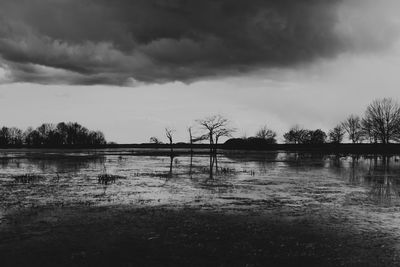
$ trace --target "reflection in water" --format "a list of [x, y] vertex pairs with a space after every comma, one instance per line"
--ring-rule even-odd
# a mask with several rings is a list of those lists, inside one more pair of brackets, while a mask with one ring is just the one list
[[[277, 203], [303, 200], [308, 201], [335, 201], [355, 188], [370, 200], [370, 204], [399, 205], [400, 167], [398, 156], [378, 156], [326, 155], [318, 153], [249, 152], [227, 151], [220, 154], [188, 154], [181, 156], [164, 154], [138, 155], [115, 152], [111, 154], [81, 153], [63, 153], [10, 154], [4, 153], [0, 161], [2, 168], [0, 175], [0, 206], [10, 206], [22, 203], [29, 205], [33, 203], [78, 203], [82, 202], [110, 204], [127, 203], [161, 203], [161, 204], [193, 202], [229, 203], [233, 201], [246, 203], [249, 199], [259, 201], [270, 201], [271, 196], [278, 198], [283, 197]], [[27, 174], [42, 174], [42, 179], [30, 184], [16, 183], [13, 176]], [[99, 184], [99, 176], [103, 172], [123, 178], [108, 180]], [[292, 195], [297, 200], [289, 200]]]
[[394, 205], [398, 204], [399, 200], [400, 167], [398, 163], [398, 156], [390, 156], [384, 155], [380, 156], [374, 155], [372, 156], [366, 156], [362, 158], [358, 157], [351, 157], [350, 166], [350, 172], [349, 181], [353, 184], [362, 184], [366, 185], [370, 188], [369, 193], [370, 199], [377, 203], [388, 205]]
[[189, 176], [191, 180], [193, 178], [192, 174], [193, 176], [193, 149], [191, 148], [190, 158], [189, 171]]
[[329, 159], [331, 160], [333, 158], [328, 155], [320, 153], [297, 152], [296, 152], [293, 152], [289, 153], [284, 153], [282, 157], [281, 158], [289, 168], [303, 168], [308, 169], [306, 168], [319, 169], [324, 168], [326, 165], [326, 160]]
[[[283, 154], [275, 151], [263, 152], [253, 152], [236, 151], [232, 152], [226, 152], [222, 155], [233, 162], [238, 162], [246, 164], [255, 164], [254, 168], [253, 168], [248, 172], [255, 174], [256, 172], [260, 174], [265, 174], [277, 163], [279, 154]], [[290, 154], [285, 154], [285, 157], [288, 155]]]
[[173, 168], [172, 170], [173, 166], [173, 158], [174, 158], [172, 154], [171, 153], [170, 158], [169, 172], [168, 177], [170, 177], [171, 178], [173, 174], [172, 172]]
[[22, 168], [27, 169], [32, 171], [35, 169], [41, 172], [66, 173], [77, 173], [84, 169], [90, 168], [92, 166], [99, 166], [104, 165], [105, 161], [105, 155], [85, 155], [87, 156], [79, 155], [74, 156], [68, 155], [45, 155], [33, 156], [29, 155], [25, 157], [18, 157], [14, 158], [8, 157], [0, 158], [0, 162], [2, 169], [11, 168], [19, 169]]

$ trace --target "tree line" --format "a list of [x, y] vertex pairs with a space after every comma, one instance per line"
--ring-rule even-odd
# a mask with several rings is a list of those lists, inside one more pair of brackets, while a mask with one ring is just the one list
[[309, 130], [296, 126], [292, 127], [284, 136], [285, 143], [296, 144], [314, 144], [331, 143], [338, 144], [343, 142], [346, 137], [351, 143], [376, 143], [387, 144], [400, 141], [400, 107], [399, 103], [391, 98], [385, 98], [381, 99], [377, 99], [368, 105], [363, 115], [363, 116], [352, 114], [343, 121], [339, 123], [327, 133], [326, 133], [320, 129], [314, 130]]
[[[364, 143], [362, 142], [387, 144], [400, 141], [400, 104], [391, 98], [375, 99], [367, 108], [362, 117], [357, 115], [352, 114], [343, 121], [339, 123], [332, 129], [327, 132], [320, 129], [311, 130], [303, 128], [297, 125], [293, 127], [287, 132], [283, 134], [284, 142], [290, 144], [306, 144], [315, 145], [327, 143], [331, 143], [338, 144], [343, 142], [346, 137], [353, 143]], [[211, 116], [197, 120], [195, 126], [188, 127], [189, 140], [191, 145], [200, 141], [207, 141], [210, 145], [210, 149], [216, 149], [219, 141], [222, 137], [231, 137], [236, 130], [228, 119], [220, 115], [213, 115]], [[253, 146], [277, 143], [277, 133], [273, 130], [264, 125], [252, 137], [233, 138], [226, 141], [229, 143]], [[167, 127], [165, 131], [168, 142], [172, 148], [174, 129]], [[161, 144], [162, 142], [156, 137], [150, 137], [150, 143]]]
[[107, 143], [104, 134], [100, 131], [94, 131], [90, 130], [76, 122], [61, 122], [57, 124], [45, 123], [35, 129], [30, 127], [24, 131], [16, 127], [2, 127], [0, 130], [0, 146], [24, 146], [22, 145], [31, 146], [52, 146], [75, 145], [103, 145]]
[[349, 116], [343, 121], [339, 123], [327, 133], [319, 129], [315, 130], [309, 130], [296, 126], [292, 127], [288, 132], [284, 134], [284, 139], [286, 143], [297, 144], [320, 144], [329, 142], [330, 143], [338, 144], [343, 142], [346, 136], [351, 143], [376, 143], [387, 144], [400, 141], [400, 107], [399, 103], [391, 98], [385, 98], [381, 99], [377, 99], [367, 106], [363, 116], [353, 114]]

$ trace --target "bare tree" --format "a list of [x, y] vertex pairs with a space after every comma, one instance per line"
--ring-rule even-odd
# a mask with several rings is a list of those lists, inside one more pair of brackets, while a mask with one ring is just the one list
[[167, 127], [165, 129], [165, 133], [168, 140], [169, 140], [170, 146], [170, 150], [171, 158], [173, 155], [173, 134], [175, 131], [174, 129]]
[[149, 141], [151, 142], [149, 143], [157, 144], [161, 144], [162, 143], [157, 137], [153, 136], [151, 136]]
[[191, 126], [190, 125], [187, 129], [189, 134], [190, 142], [191, 146], [193, 143], [193, 135], [192, 131], [193, 127]]
[[208, 134], [203, 135], [199, 136], [194, 136], [193, 129], [192, 125], [187, 128], [189, 135], [189, 139], [190, 143], [191, 153], [193, 153], [193, 144], [197, 142], [198, 142], [209, 139], [208, 138]]
[[361, 122], [362, 133], [363, 137], [364, 138], [369, 139], [367, 140], [371, 143], [376, 143], [378, 142], [378, 138], [376, 133], [372, 130], [372, 126], [371, 122], [363, 118]]
[[354, 143], [358, 143], [362, 141], [363, 135], [363, 131], [360, 117], [356, 115], [350, 115], [342, 124], [343, 129], [347, 132], [349, 139], [350, 140]]
[[277, 135], [276, 132], [270, 129], [265, 125], [263, 127], [258, 130], [255, 136], [255, 137], [267, 140], [270, 139], [275, 139]]
[[332, 129], [329, 133], [329, 139], [331, 143], [338, 144], [342, 142], [345, 134], [345, 131], [342, 125], [338, 125]]
[[187, 128], [189, 134], [190, 142], [190, 152], [192, 156], [193, 153], [193, 147], [194, 139], [192, 131], [192, 128], [194, 127], [190, 126]]
[[293, 127], [288, 132], [284, 134], [284, 138], [286, 143], [291, 143], [298, 144], [305, 143], [307, 139], [308, 135], [308, 131], [304, 129], [297, 125]]
[[370, 128], [371, 134], [376, 136], [381, 143], [386, 144], [390, 143], [392, 141], [397, 141], [400, 136], [400, 107], [397, 102], [390, 98], [384, 98], [382, 99], [378, 99], [373, 101], [367, 108], [364, 119], [365, 120], [364, 124]]
[[223, 136], [227, 136], [231, 134], [235, 129], [230, 126], [230, 121], [222, 116], [220, 115], [213, 115], [203, 119], [197, 120], [201, 128], [207, 131], [206, 136], [207, 134], [210, 144], [210, 153], [215, 152], [216, 152], [216, 147], [214, 150], [214, 144], [217, 144], [219, 138]]
[[9, 136], [9, 144], [14, 145], [22, 145], [23, 141], [23, 133], [21, 129], [14, 127], [10, 127], [12, 128], [8, 128]]
[[215, 131], [215, 146], [217, 146], [220, 137], [231, 137], [235, 130], [234, 128], [220, 128]]

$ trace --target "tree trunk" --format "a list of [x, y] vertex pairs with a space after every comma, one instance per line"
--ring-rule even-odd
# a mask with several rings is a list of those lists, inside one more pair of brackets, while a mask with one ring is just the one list
[[210, 159], [209, 174], [209, 178], [212, 179], [213, 179], [213, 156], [210, 152], [209, 159]]
[[192, 178], [192, 174], [193, 160], [193, 154], [191, 154], [190, 157], [190, 164], [189, 173], [189, 177]]
[[173, 163], [173, 158], [172, 153], [170, 157], [170, 162], [169, 175], [168, 175], [171, 179], [172, 175], [172, 171]]
[[189, 128], [188, 131], [189, 131], [190, 141], [190, 153], [192, 156], [193, 152], [193, 138], [191, 128]]
[[213, 133], [210, 131], [209, 137], [210, 141], [210, 156], [212, 154], [213, 150]]

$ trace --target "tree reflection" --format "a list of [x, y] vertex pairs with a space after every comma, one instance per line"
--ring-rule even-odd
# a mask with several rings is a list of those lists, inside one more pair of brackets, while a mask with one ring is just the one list
[[173, 174], [173, 161], [174, 157], [171, 153], [170, 158], [169, 170], [168, 177], [171, 178], [172, 178]]
[[378, 204], [391, 205], [395, 205], [399, 204], [399, 190], [400, 168], [399, 164], [397, 162], [397, 156], [387, 155], [370, 155], [362, 157], [352, 157], [351, 161], [349, 165], [350, 171], [349, 181], [353, 184], [358, 184], [365, 185], [369, 187], [368, 195], [370, 200]]
[[[0, 158], [0, 164], [2, 168], [13, 167], [30, 169], [34, 168], [38, 169], [43, 172], [66, 173], [78, 173], [83, 169], [87, 169], [92, 165], [99, 166], [103, 165], [105, 161], [105, 155], [81, 155], [77, 156], [61, 155], [48, 155], [42, 154], [38, 155], [34, 154], [13, 158]], [[25, 168], [24, 165], [28, 165]]]
[[373, 172], [366, 176], [366, 180], [367, 178], [371, 184], [371, 189], [369, 193], [372, 199], [379, 203], [383, 204], [392, 205], [397, 204], [399, 197], [399, 191], [397, 181], [399, 177], [398, 170], [395, 169], [391, 170], [391, 162], [393, 157], [389, 156], [381, 156], [380, 161], [378, 161], [378, 157], [374, 157]]
[[351, 156], [350, 171], [350, 179], [349, 179], [351, 184], [358, 184], [363, 178], [361, 174], [360, 176], [360, 167], [359, 163], [360, 157], [359, 155], [353, 155]]
[[247, 152], [249, 151], [243, 152], [238, 152], [234, 151], [236, 152], [226, 152], [223, 154], [226, 158], [236, 162], [242, 163], [245, 162], [253, 162], [257, 165], [257, 169], [262, 173], [266, 173], [272, 166], [273, 165], [275, 165], [279, 154], [277, 151], [265, 152]]
[[190, 179], [192, 179], [193, 171], [193, 151], [191, 148], [190, 158], [189, 171], [189, 175]]
[[214, 176], [213, 172], [215, 160], [217, 156], [216, 154], [210, 153], [209, 158], [209, 178], [212, 179], [214, 178]]

